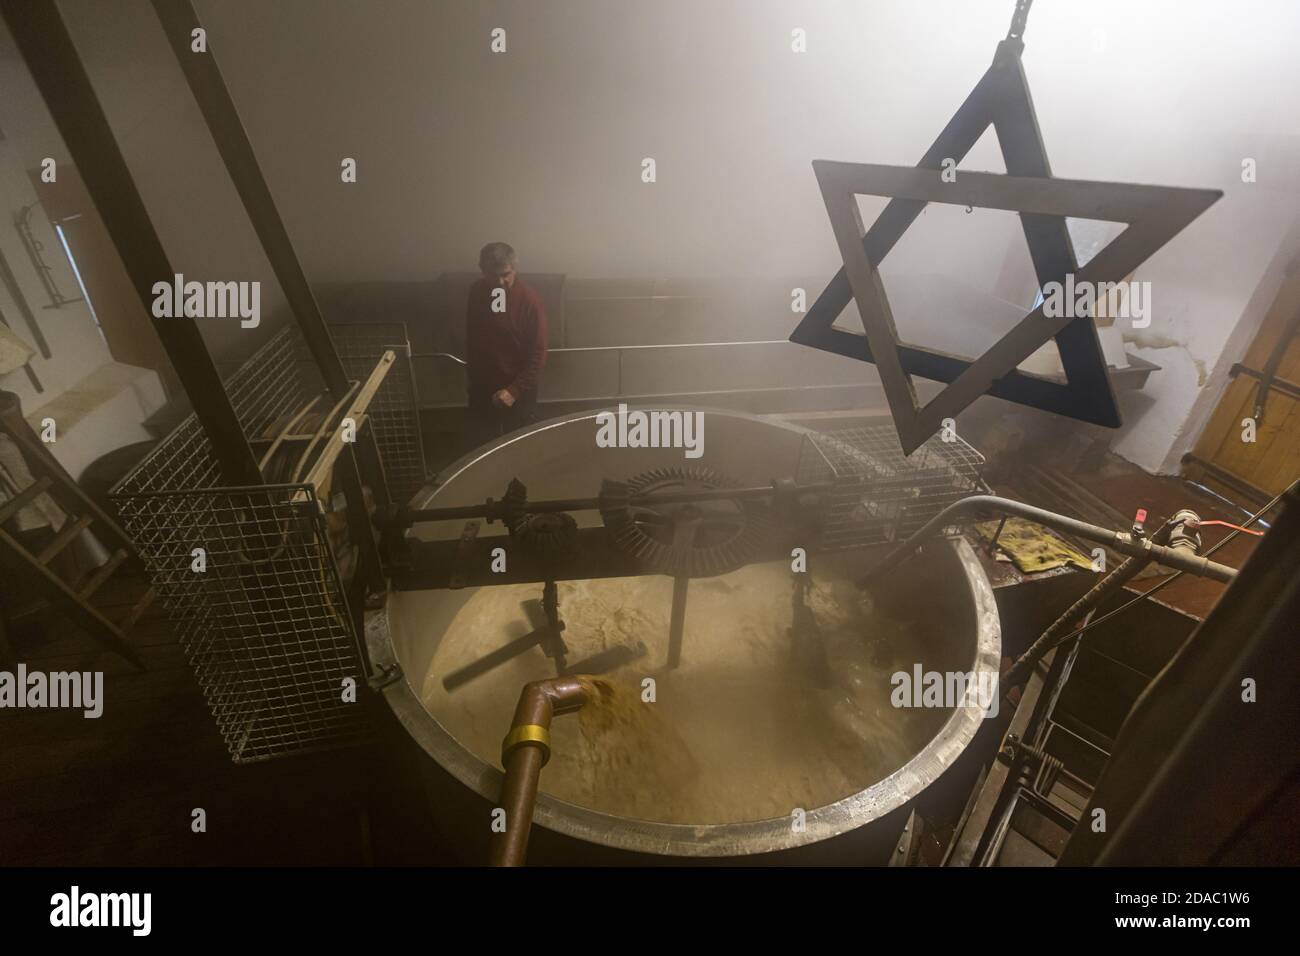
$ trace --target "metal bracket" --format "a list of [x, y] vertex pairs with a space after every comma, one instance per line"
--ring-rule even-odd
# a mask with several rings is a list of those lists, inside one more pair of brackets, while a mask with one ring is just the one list
[[920, 856], [923, 838], [924, 822], [914, 808], [910, 813], [897, 842], [895, 852], [890, 858], [887, 865], [891, 867], [905, 867], [921, 865]]
[[[1218, 198], [1219, 191], [1171, 189], [1053, 179], [1021, 62], [1023, 40], [1013, 35], [999, 44], [992, 64], [914, 169], [821, 162], [813, 162], [846, 267], [837, 272], [790, 337], [790, 341], [877, 364], [904, 450], [908, 454], [939, 429], [941, 422], [985, 394], [1111, 428], [1121, 424], [1118, 406], [1091, 316], [1048, 321], [1037, 308], [976, 362], [899, 343], [876, 268], [930, 201], [1018, 211], [1040, 287], [1076, 272], [1081, 281], [1119, 281]], [[1127, 222], [1131, 227], [1079, 271], [1065, 216]], [[945, 159], [961, 162], [990, 125], [995, 128], [1008, 176], [961, 172], [954, 182], [944, 182], [939, 175]], [[1017, 371], [1015, 366], [1054, 337], [1065, 372], [1065, 382]], [[884, 195], [892, 199], [864, 235], [855, 194]], [[952, 384], [923, 409], [917, 408], [910, 375]], [[867, 337], [832, 327], [850, 300], [856, 299]]]
[[475, 541], [481, 526], [480, 521], [468, 521], [464, 526], [460, 537], [453, 567], [448, 582], [448, 588], [453, 590], [465, 588], [468, 577], [468, 569], [473, 557], [475, 548]]
[[23, 291], [1, 249], [0, 252], [0, 279], [19, 311], [43, 359], [51, 359], [52, 353], [49, 344], [38, 324]]
[[[15, 215], [14, 224], [35, 270], [40, 278], [51, 301], [45, 309], [56, 309], [68, 304], [83, 301], [82, 297], [72, 298], [64, 297], [54, 280], [53, 270], [42, 254], [45, 248], [32, 231], [30, 219], [34, 204], [23, 206]], [[60, 223], [51, 220], [50, 224], [57, 232]], [[43, 356], [49, 358], [47, 346], [42, 345]]]
[[1053, 787], [1064, 768], [1061, 760], [1036, 747], [1026, 744], [1016, 734], [1007, 734], [1002, 750], [997, 755], [999, 760], [1020, 772], [1033, 792], [1044, 798], [1049, 797]]
[[1286, 325], [1270, 353], [1260, 374], [1253, 414], [1257, 426], [1262, 422], [1269, 392], [1276, 387], [1280, 391], [1284, 391], [1285, 380], [1277, 380], [1276, 374], [1292, 341], [1300, 331], [1300, 310], [1296, 310]]
[[393, 663], [377, 664], [375, 670], [368, 680], [368, 686], [373, 690], [378, 691], [400, 680], [403, 676], [403, 672], [399, 664]]

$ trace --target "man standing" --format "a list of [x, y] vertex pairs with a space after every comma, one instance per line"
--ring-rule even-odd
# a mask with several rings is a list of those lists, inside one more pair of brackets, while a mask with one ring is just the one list
[[517, 255], [509, 244], [494, 241], [480, 251], [479, 266], [483, 276], [470, 287], [467, 306], [466, 355], [468, 370], [468, 432], [474, 448], [533, 421], [540, 375], [547, 356], [547, 326], [543, 304], [537, 292], [517, 277]]

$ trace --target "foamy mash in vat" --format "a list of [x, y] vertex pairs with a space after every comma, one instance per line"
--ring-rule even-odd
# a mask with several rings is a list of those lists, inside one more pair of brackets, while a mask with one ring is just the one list
[[[902, 765], [940, 729], [950, 710], [892, 706], [890, 674], [919, 660], [925, 642], [904, 623], [876, 610], [843, 573], [816, 575], [806, 599], [826, 650], [828, 687], [796, 659], [791, 631], [794, 576], [788, 562], [751, 565], [729, 574], [691, 581], [680, 667], [666, 670], [672, 579], [658, 576], [559, 582], [559, 601], [571, 663], [618, 646], [645, 644], [646, 655], [604, 676], [613, 689], [575, 715], [557, 718], [552, 725], [552, 757], [541, 775], [541, 790], [563, 800], [614, 815], [658, 822], [700, 824], [763, 820], [825, 805], [870, 786]], [[442, 678], [532, 629], [521, 603], [540, 596], [538, 584], [480, 588], [456, 615], [433, 657], [421, 689], [425, 707], [461, 744], [489, 763], [496, 763], [522, 685], [555, 674], [554, 664], [538, 646], [448, 692]]]

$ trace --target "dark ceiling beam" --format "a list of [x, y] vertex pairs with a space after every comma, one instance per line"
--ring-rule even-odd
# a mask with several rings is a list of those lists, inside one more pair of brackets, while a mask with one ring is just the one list
[[210, 45], [202, 52], [193, 52], [194, 31], [204, 29], [190, 0], [153, 0], [152, 4], [237, 191], [311, 353], [321, 371], [328, 391], [335, 400], [342, 400], [350, 387], [343, 367], [314, 296], [273, 199]]

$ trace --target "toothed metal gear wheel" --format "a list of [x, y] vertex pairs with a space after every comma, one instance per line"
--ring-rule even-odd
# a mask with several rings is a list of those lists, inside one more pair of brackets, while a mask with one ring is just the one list
[[543, 559], [560, 559], [574, 556], [578, 549], [578, 531], [575, 519], [564, 511], [525, 515], [516, 519], [510, 529], [512, 535], [530, 552]]
[[653, 503], [644, 497], [737, 487], [736, 483], [706, 468], [693, 466], [654, 469], [621, 482], [608, 480], [602, 484], [600, 513], [616, 547], [640, 560], [648, 570], [680, 577], [709, 577], [735, 570], [755, 559], [767, 537], [771, 526], [763, 503], [722, 498], [699, 501]]

